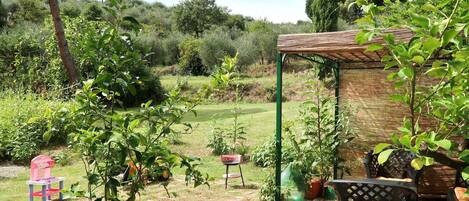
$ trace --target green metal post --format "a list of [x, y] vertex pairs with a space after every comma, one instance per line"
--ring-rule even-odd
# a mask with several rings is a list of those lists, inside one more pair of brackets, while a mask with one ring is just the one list
[[[340, 65], [336, 62], [334, 62], [335, 85], [335, 96], [336, 100], [335, 105], [334, 119], [335, 125], [335, 132], [339, 131], [338, 130], [339, 118], [340, 107], [339, 109], [340, 92], [339, 90], [340, 88]], [[334, 150], [335, 156], [333, 171], [333, 179], [337, 179], [338, 159], [338, 152], [337, 148]]]
[[275, 178], [275, 187], [276, 185], [275, 194], [275, 201], [280, 201], [281, 195], [281, 167], [282, 149], [281, 151], [282, 145], [282, 90], [282, 71], [283, 55], [279, 52], [276, 59], [277, 67], [277, 72], [276, 103], [276, 155]]

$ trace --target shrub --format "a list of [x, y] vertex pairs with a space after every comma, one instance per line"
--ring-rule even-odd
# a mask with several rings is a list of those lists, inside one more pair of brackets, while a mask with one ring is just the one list
[[261, 59], [260, 57], [262, 63], [266, 62], [268, 63], [272, 63], [275, 61], [276, 53], [277, 34], [276, 34], [272, 32], [259, 32], [257, 33], [256, 34], [256, 38], [257, 44], [260, 49], [261, 53]]
[[71, 150], [67, 149], [62, 151], [61, 151], [58, 153], [53, 155], [52, 157], [55, 161], [58, 164], [62, 166], [66, 166], [72, 164], [72, 154]]
[[163, 39], [162, 44], [164, 51], [165, 55], [164, 56], [164, 64], [167, 65], [172, 65], [177, 64], [180, 58], [180, 54], [181, 52], [180, 48], [180, 44], [185, 40], [186, 36], [178, 32], [174, 33], [173, 33], [167, 37], [168, 38]]
[[202, 63], [209, 69], [209, 73], [212, 72], [215, 67], [220, 65], [223, 61], [223, 58], [228, 55], [233, 57], [236, 53], [236, 50], [232, 43], [229, 33], [220, 29], [216, 29], [204, 35], [202, 39], [200, 50], [200, 58], [202, 59]]
[[[69, 130], [66, 129], [66, 117], [54, 112], [60, 108], [67, 108], [72, 107], [68, 104], [60, 101], [51, 101], [33, 94], [8, 91], [0, 92], [0, 161], [7, 160], [12, 160], [18, 162], [26, 161], [30, 159], [39, 152], [40, 148], [47, 145], [65, 144]], [[51, 139], [49, 144], [44, 137]], [[51, 133], [47, 131], [52, 130]]]
[[275, 181], [275, 174], [272, 172], [270, 172], [268, 176], [264, 179], [262, 186], [261, 186], [259, 195], [260, 195], [259, 199], [262, 201], [271, 201], [275, 199], [276, 188]]
[[208, 69], [204, 66], [200, 57], [200, 52], [201, 40], [192, 38], [187, 38], [189, 39], [186, 39], [181, 43], [179, 48], [181, 53], [180, 52], [181, 57], [179, 63], [179, 65], [181, 73], [185, 74], [198, 75], [208, 75]]
[[48, 68], [47, 65], [48, 60], [45, 55], [44, 47], [40, 39], [44, 37], [44, 33], [41, 33], [41, 28], [34, 24], [26, 23], [19, 25], [13, 29], [10, 29], [0, 34], [0, 84], [5, 88], [23, 88], [41, 92], [46, 88], [55, 85], [53, 84], [61, 82], [54, 79], [59, 76], [55, 73], [63, 74], [63, 69], [59, 72], [54, 71], [54, 68]]
[[96, 3], [90, 3], [92, 4], [88, 4], [88, 5], [83, 13], [83, 15], [85, 18], [85, 19], [93, 21], [97, 21], [102, 19], [104, 15], [102, 8]]
[[212, 154], [217, 155], [221, 155], [226, 154], [230, 152], [230, 148], [227, 142], [225, 141], [223, 133], [223, 130], [219, 128], [213, 128], [212, 133], [210, 136], [208, 145], [206, 146], [209, 148], [211, 148], [212, 152]]
[[164, 63], [164, 56], [165, 54], [162, 42], [162, 40], [158, 35], [158, 34], [154, 32], [152, 32], [148, 33], [142, 34], [137, 37], [136, 36], [135, 44], [136, 48], [138, 48], [142, 53], [143, 54], [147, 54], [146, 59], [147, 59], [150, 66], [163, 65]]
[[[271, 167], [275, 165], [276, 155], [275, 149], [276, 151], [275, 139], [271, 138], [263, 144], [255, 148], [252, 153], [251, 158], [255, 165], [261, 167]], [[292, 149], [291, 145], [288, 141], [283, 144], [282, 149], [282, 159], [283, 163], [287, 163], [292, 161], [293, 159], [291, 153], [292, 153]]]
[[244, 35], [237, 39], [235, 43], [238, 54], [238, 65], [242, 68], [246, 68], [246, 67], [255, 63], [260, 60], [259, 59], [261, 54], [261, 50], [259, 46], [257, 45], [256, 44], [256, 39], [254, 34], [249, 33]]
[[80, 16], [81, 14], [81, 9], [79, 3], [78, 3], [74, 1], [66, 1], [61, 4], [61, 9], [64, 15], [70, 17], [74, 18]]

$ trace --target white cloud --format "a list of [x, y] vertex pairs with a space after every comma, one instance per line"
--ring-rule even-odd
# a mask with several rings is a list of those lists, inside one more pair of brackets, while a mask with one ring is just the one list
[[[250, 16], [256, 19], [263, 19], [265, 18], [270, 21], [278, 23], [283, 22], [296, 22], [299, 20], [308, 20], [308, 18], [304, 11], [305, 0], [216, 0], [217, 4], [223, 6], [227, 7], [232, 13], [237, 14], [241, 14], [246, 16]], [[171, 6], [177, 4], [180, 0], [158, 0], [166, 5]], [[149, 2], [153, 2], [157, 0], [145, 0]]]

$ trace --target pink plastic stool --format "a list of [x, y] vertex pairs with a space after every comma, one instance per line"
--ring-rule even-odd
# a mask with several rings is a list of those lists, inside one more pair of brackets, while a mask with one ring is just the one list
[[[55, 166], [55, 161], [49, 157], [44, 155], [40, 155], [31, 160], [30, 180], [26, 183], [29, 185], [29, 200], [34, 201], [34, 197], [42, 197], [42, 201], [51, 200], [51, 196], [57, 194], [59, 195], [59, 200], [61, 201], [63, 200], [63, 196], [61, 192], [63, 188], [63, 184], [64, 178], [62, 177], [55, 177], [51, 176], [51, 169]], [[41, 191], [34, 192], [34, 185], [41, 185]], [[52, 188], [52, 183], [59, 183], [58, 188]]]

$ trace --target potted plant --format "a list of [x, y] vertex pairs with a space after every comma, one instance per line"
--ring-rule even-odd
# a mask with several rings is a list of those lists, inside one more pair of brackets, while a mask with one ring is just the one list
[[242, 158], [248, 150], [248, 147], [243, 144], [242, 141], [247, 139], [244, 137], [246, 134], [244, 125], [238, 120], [241, 113], [241, 109], [239, 106], [239, 83], [236, 84], [238, 55], [234, 57], [226, 56], [222, 64], [211, 76], [212, 77], [211, 84], [214, 90], [227, 90], [231, 87], [235, 86], [235, 98], [232, 112], [234, 117], [232, 126], [225, 128], [215, 126], [213, 130], [214, 135], [208, 146], [214, 150], [213, 153], [221, 153], [221, 161], [226, 164], [240, 163]]
[[[335, 109], [335, 99], [329, 95], [327, 90], [323, 83], [317, 77], [307, 82], [312, 98], [302, 103], [297, 121], [300, 125], [300, 129], [302, 132], [297, 135], [290, 134], [290, 139], [295, 150], [293, 165], [303, 173], [306, 183], [305, 198], [312, 199], [323, 195], [325, 191], [325, 184], [333, 175], [333, 171], [334, 164], [338, 164], [341, 169], [345, 167], [339, 164], [340, 159], [337, 152], [338, 148], [353, 139], [353, 134], [348, 126], [347, 113], [342, 113], [337, 123], [335, 119], [334, 113]], [[294, 129], [286, 128], [287, 133], [294, 133]]]
[[236, 153], [239, 147], [243, 146], [243, 145], [240, 141], [245, 139], [244, 135], [246, 134], [245, 129], [245, 128], [239, 121], [238, 116], [239, 118], [240, 109], [236, 104], [233, 110], [234, 118], [233, 124], [231, 128], [225, 129], [224, 130], [224, 136], [226, 136], [229, 140], [228, 144], [229, 146], [229, 154], [225, 155], [221, 155], [221, 160], [224, 164], [231, 163], [231, 164], [236, 163], [241, 163], [242, 154]]

